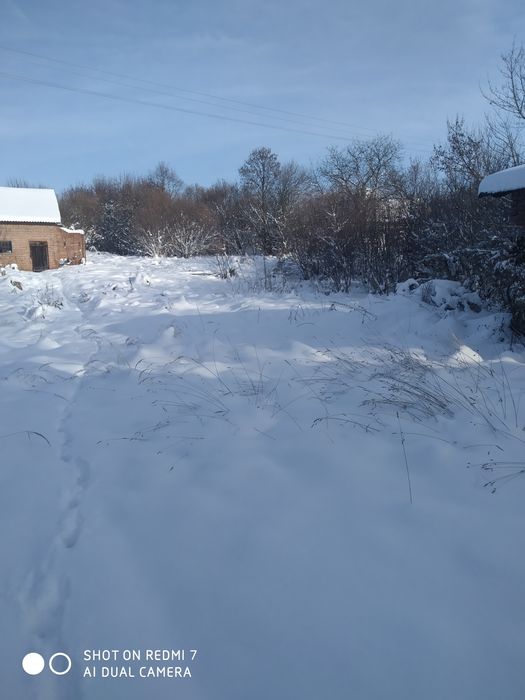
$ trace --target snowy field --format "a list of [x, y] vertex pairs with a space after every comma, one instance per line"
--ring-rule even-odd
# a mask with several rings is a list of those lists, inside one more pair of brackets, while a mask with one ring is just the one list
[[[280, 292], [262, 292], [247, 261], [232, 280], [218, 278], [215, 260], [152, 260], [92, 255], [86, 265], [35, 274], [8, 270], [0, 279], [0, 378], [3, 404], [0, 446], [0, 645], [1, 697], [10, 700], [472, 700], [522, 700], [525, 696], [525, 515], [525, 353], [522, 345], [509, 343], [505, 315], [482, 310], [455, 285], [441, 283], [424, 290], [404, 285], [395, 296], [374, 297], [361, 292], [328, 296], [307, 285], [272, 283]], [[195, 659], [167, 664], [190, 668], [191, 678], [140, 678], [138, 668], [162, 663], [106, 662], [137, 676], [114, 679], [85, 676], [84, 650], [198, 649]], [[70, 673], [25, 675], [20, 660], [29, 651], [48, 657], [60, 650], [72, 656]]]

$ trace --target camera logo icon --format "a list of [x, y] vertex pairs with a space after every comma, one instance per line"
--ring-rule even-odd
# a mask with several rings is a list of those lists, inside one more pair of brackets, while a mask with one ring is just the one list
[[[71, 669], [72, 665], [72, 661], [69, 655], [63, 652], [56, 652], [49, 658], [48, 667], [53, 674], [61, 676], [67, 674]], [[32, 652], [25, 655], [22, 661], [22, 669], [29, 675], [39, 675], [44, 669], [46, 664], [43, 656], [36, 652]]]

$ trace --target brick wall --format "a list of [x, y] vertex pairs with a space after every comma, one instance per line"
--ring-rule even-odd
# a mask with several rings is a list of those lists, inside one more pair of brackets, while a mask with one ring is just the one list
[[80, 233], [69, 232], [62, 231], [63, 239], [66, 245], [66, 256], [71, 264], [80, 264], [86, 255], [85, 246], [85, 239], [84, 235]]
[[48, 252], [49, 268], [59, 268], [61, 260], [68, 258], [72, 264], [79, 264], [85, 256], [85, 250], [84, 235], [77, 233], [68, 233], [59, 226], [54, 224], [0, 223], [0, 241], [12, 241], [12, 253], [0, 253], [0, 266], [12, 263], [16, 263], [21, 270], [32, 271], [32, 262], [30, 254], [30, 242], [46, 242], [48, 246]]

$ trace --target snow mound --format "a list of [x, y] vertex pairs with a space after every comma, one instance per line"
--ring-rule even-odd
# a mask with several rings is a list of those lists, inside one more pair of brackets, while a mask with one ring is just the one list
[[434, 279], [424, 283], [420, 288], [422, 301], [445, 311], [457, 310], [462, 311], [469, 309], [477, 313], [482, 309], [483, 305], [481, 299], [477, 293], [469, 291], [458, 282], [447, 280]]

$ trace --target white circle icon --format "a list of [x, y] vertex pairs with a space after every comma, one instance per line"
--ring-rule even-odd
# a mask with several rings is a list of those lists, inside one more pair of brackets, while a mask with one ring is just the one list
[[22, 661], [22, 665], [23, 669], [27, 674], [32, 675], [36, 675], [40, 674], [43, 670], [45, 665], [45, 661], [43, 657], [38, 653], [33, 652], [25, 655]]
[[[63, 675], [67, 674], [70, 670], [72, 666], [72, 662], [70, 657], [65, 653], [61, 652], [57, 652], [52, 655], [49, 660], [49, 667], [52, 672], [56, 675]], [[66, 660], [66, 666], [64, 670], [56, 670], [53, 665], [54, 660], [58, 658], [62, 658]]]

